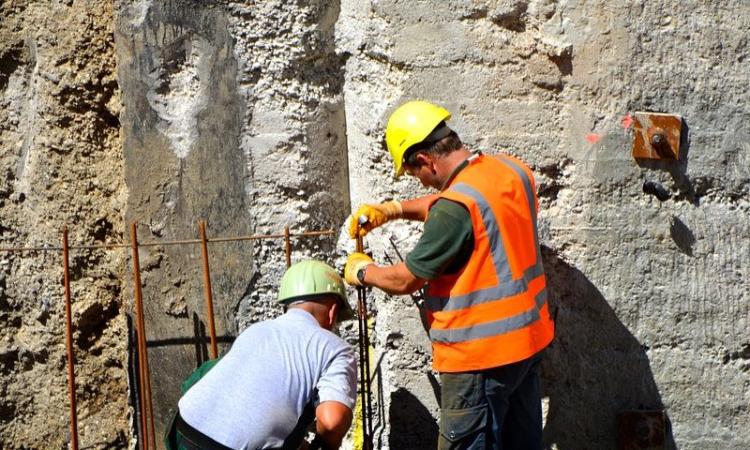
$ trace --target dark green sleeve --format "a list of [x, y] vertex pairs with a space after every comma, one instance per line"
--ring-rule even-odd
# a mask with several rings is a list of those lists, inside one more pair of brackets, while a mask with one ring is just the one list
[[427, 280], [431, 280], [444, 273], [454, 273], [461, 269], [467, 262], [473, 250], [474, 243], [472, 222], [468, 211], [462, 204], [446, 199], [439, 199], [431, 208], [424, 226], [424, 232], [413, 251], [407, 257], [405, 263], [410, 272], [417, 277]]
[[198, 368], [194, 370], [186, 380], [182, 383], [181, 388], [181, 392], [183, 395], [206, 374], [218, 363], [221, 357], [209, 360], [201, 364]]

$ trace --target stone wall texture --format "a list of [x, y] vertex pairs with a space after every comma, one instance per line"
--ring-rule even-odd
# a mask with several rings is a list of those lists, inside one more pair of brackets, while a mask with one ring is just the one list
[[[748, 309], [750, 156], [747, 97], [750, 9], [745, 2], [567, 2], [537, 1], [411, 2], [397, 1], [343, 2], [336, 47], [347, 57], [345, 89], [352, 203], [421, 194], [414, 180], [392, 182], [388, 159], [380, 148], [387, 115], [401, 102], [416, 97], [438, 102], [454, 113], [451, 123], [471, 149], [515, 154], [534, 168], [541, 203], [540, 230], [557, 334], [543, 364], [543, 392], [546, 410], [545, 444], [554, 449], [617, 448], [617, 416], [625, 411], [664, 409], [669, 419], [666, 448], [746, 448], [748, 444]], [[388, 416], [382, 438], [393, 448], [428, 448], [434, 446], [436, 404], [433, 376], [427, 367], [428, 346], [409, 301], [386, 298], [379, 300], [376, 327]], [[673, 163], [639, 163], [630, 156], [633, 134], [626, 117], [634, 111], [658, 111], [684, 116], [683, 158]], [[412, 231], [389, 226], [371, 239], [376, 257], [391, 250], [378, 237], [391, 235], [406, 246], [414, 240]], [[645, 181], [660, 182], [672, 196], [664, 202], [642, 192]], [[402, 422], [416, 417], [420, 426], [418, 433]]]
[[[7, 1], [0, 4], [0, 248], [59, 246], [62, 226], [67, 223], [72, 245], [130, 242], [130, 223], [137, 223], [140, 242], [196, 239], [199, 220], [206, 220], [209, 237], [334, 229], [335, 236], [294, 240], [292, 261], [316, 256], [342, 267], [346, 253], [354, 249], [341, 224], [358, 204], [427, 194], [415, 179], [395, 180], [382, 137], [387, 116], [403, 101], [420, 97], [443, 105], [453, 113], [450, 123], [470, 149], [517, 155], [534, 170], [539, 198], [541, 244], [557, 335], [542, 364], [546, 449], [618, 449], [618, 418], [633, 411], [664, 411], [668, 420], [662, 449], [750, 449], [750, 134], [749, 3], [741, 1], [380, 0], [303, 1], [71, 0]], [[0, 253], [0, 449], [65, 448], [69, 439], [61, 252], [53, 250]], [[133, 388], [132, 259], [128, 249], [75, 250], [70, 253], [80, 448], [136, 448], [138, 439]], [[377, 448], [435, 449], [438, 433], [439, 376], [430, 369], [430, 346], [411, 298], [370, 293]], [[200, 247], [195, 245], [141, 247], [140, 257], [157, 435], [161, 434], [179, 395], [179, 384], [208, 354]], [[285, 263], [283, 241], [277, 239], [210, 244], [210, 261], [220, 352], [249, 324], [281, 314], [274, 297]], [[633, 114], [641, 110], [682, 115], [681, 158], [676, 161], [645, 161], [632, 158]], [[419, 238], [420, 224], [391, 223], [367, 236], [366, 245], [378, 263], [399, 259], [389, 240], [405, 255]], [[340, 332], [356, 345], [356, 324], [347, 323]], [[643, 186], [661, 186], [669, 197], [659, 199]], [[345, 446], [358, 449], [356, 422]]]
[[[119, 241], [128, 191], [123, 174], [123, 153], [119, 118], [121, 98], [117, 80], [112, 7], [107, 1], [45, 2], [8, 1], [0, 5], [0, 247], [60, 246], [62, 224], [68, 224], [71, 245], [92, 244]], [[61, 252], [0, 253], [0, 447], [7, 449], [64, 448], [69, 436]], [[127, 358], [127, 329], [122, 288], [124, 270], [122, 250], [72, 251], [70, 258], [73, 306], [74, 346], [77, 359], [77, 392], [81, 442], [92, 448], [124, 448], [130, 440]]]

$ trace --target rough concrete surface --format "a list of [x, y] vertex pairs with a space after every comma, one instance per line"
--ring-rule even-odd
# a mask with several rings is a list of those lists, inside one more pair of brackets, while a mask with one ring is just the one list
[[[122, 217], [127, 191], [123, 177], [123, 158], [119, 124], [120, 100], [115, 70], [112, 12], [109, 2], [93, 1], [40, 3], [15, 1], [0, 3], [0, 174], [0, 246], [32, 247], [46, 245], [60, 246], [62, 224], [68, 223], [71, 245], [119, 242], [123, 228]], [[62, 265], [60, 252], [0, 253], [0, 446], [4, 449], [38, 449], [65, 448], [69, 438]], [[71, 251], [70, 264], [72, 285], [74, 346], [77, 360], [78, 410], [81, 448], [125, 448], [130, 437], [127, 367], [127, 333], [122, 294], [123, 254], [120, 250]]]
[[[618, 419], [633, 411], [664, 411], [668, 420], [661, 449], [742, 449], [750, 448], [750, 342], [748, 338], [750, 255], [750, 119], [749, 69], [750, 5], [743, 1], [659, 1], [449, 0], [238, 1], [65, 0], [45, 2], [5, 1], [0, 11], [0, 247], [58, 245], [62, 223], [69, 225], [72, 245], [130, 241], [129, 223], [137, 222], [140, 242], [197, 238], [197, 220], [206, 220], [209, 237], [334, 229], [335, 236], [294, 240], [292, 260], [315, 256], [341, 266], [352, 245], [341, 225], [357, 204], [429, 193], [412, 179], [393, 180], [391, 162], [382, 144], [388, 114], [403, 101], [420, 97], [444, 105], [454, 114], [450, 123], [471, 149], [516, 154], [534, 169], [539, 197], [541, 242], [557, 335], [542, 364], [546, 449], [618, 449]], [[2, 448], [65, 448], [68, 436], [61, 253], [46, 252], [0, 252], [0, 443]], [[128, 249], [96, 250], [71, 253], [74, 339], [81, 448], [134, 448], [138, 442], [132, 374], [132, 259]], [[435, 449], [440, 377], [430, 369], [430, 346], [411, 298], [370, 293], [377, 448]], [[157, 434], [161, 433], [179, 395], [179, 382], [208, 355], [200, 248], [195, 245], [141, 247], [140, 256]], [[209, 244], [220, 352], [249, 324], [278, 315], [276, 289], [285, 264], [282, 239]], [[637, 161], [632, 158], [633, 112], [666, 112], [684, 117], [679, 161]], [[398, 260], [389, 238], [406, 254], [419, 238], [420, 224], [390, 223], [365, 239], [376, 261]], [[356, 324], [342, 326], [344, 338], [356, 344]], [[667, 196], [652, 195], [659, 186]]]
[[[333, 29], [338, 9], [317, 1], [304, 7], [280, 2], [210, 5], [199, 2], [118, 2], [116, 7], [120, 86], [123, 92], [123, 115], [125, 180], [130, 189], [126, 217], [143, 225], [144, 240], [196, 238], [198, 219], [206, 219], [211, 236], [230, 236], [277, 233], [289, 225], [292, 232], [337, 227], [348, 213], [341, 64], [333, 51]], [[198, 247], [172, 246], [142, 251], [144, 291], [151, 368], [157, 435], [161, 435], [179, 397], [179, 384], [207, 355], [205, 345], [206, 318]], [[275, 303], [277, 284], [286, 265], [282, 240], [211, 244], [211, 268], [219, 335], [227, 343], [249, 324], [282, 313]], [[313, 254], [326, 258], [334, 244], [329, 237], [294, 242], [293, 262]]]
[[[117, 40], [119, 80], [123, 95], [123, 115], [125, 181], [131, 189], [125, 219], [139, 223], [141, 241], [174, 240], [198, 237], [198, 220], [206, 220], [208, 236], [239, 236], [251, 234], [252, 227], [243, 182], [245, 178], [245, 160], [238, 148], [240, 120], [244, 106], [237, 95], [235, 74], [237, 69], [225, 16], [218, 10], [162, 3], [151, 3], [117, 4]], [[179, 397], [181, 380], [209, 356], [206, 340], [208, 325], [204, 300], [201, 250], [197, 245], [144, 248], [140, 253], [142, 273], [146, 336], [150, 343], [149, 357], [156, 435], [161, 436]], [[253, 263], [251, 242], [235, 242], [209, 245], [217, 334], [224, 345], [236, 334], [235, 313]]]
[[[666, 449], [743, 448], [750, 446], [748, 400], [748, 258], [750, 254], [748, 137], [747, 66], [750, 11], [744, 2], [563, 2], [541, 1], [407, 2], [343, 2], [336, 44], [347, 57], [345, 90], [352, 204], [421, 194], [414, 180], [392, 182], [389, 162], [380, 148], [383, 128], [390, 111], [407, 98], [426, 98], [444, 105], [455, 114], [451, 123], [470, 147], [490, 153], [505, 151], [524, 159], [535, 171], [541, 205], [540, 228], [557, 334], [543, 366], [546, 446], [558, 449], [617, 448], [617, 415], [630, 410], [664, 409], [671, 425], [667, 430]], [[380, 346], [386, 398], [392, 405], [383, 438], [392, 448], [433, 448], [434, 440], [414, 447], [414, 434], [398, 420], [410, 416], [417, 423], [425, 423], [438, 410], [428, 367], [410, 362], [426, 354], [413, 313], [401, 300], [386, 298], [377, 302], [376, 339], [391, 339], [399, 346]], [[684, 116], [683, 158], [673, 163], [638, 163], [631, 158], [632, 129], [622, 120], [633, 111], [660, 111]], [[413, 243], [412, 230], [390, 225], [371, 239], [376, 259], [390, 251], [381, 238], [393, 233], [404, 241]], [[660, 182], [672, 193], [663, 203], [642, 191], [645, 180]]]

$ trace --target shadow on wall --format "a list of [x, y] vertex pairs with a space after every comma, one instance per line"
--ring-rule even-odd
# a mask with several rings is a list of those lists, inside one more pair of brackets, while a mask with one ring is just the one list
[[620, 321], [599, 290], [578, 270], [557, 257], [552, 250], [542, 247], [542, 253], [547, 276], [551, 311], [556, 323], [556, 338], [546, 352], [542, 367], [542, 395], [550, 400], [544, 435], [545, 448], [555, 448], [560, 450], [613, 449], [620, 448], [658, 450], [676, 449], [668, 419], [666, 421], [664, 443], [643, 444], [649, 437], [649, 427], [635, 426], [636, 433], [626, 433], [625, 440], [618, 447], [618, 418], [623, 412], [660, 410], [664, 409], [644, 348]]
[[404, 388], [400, 388], [391, 394], [389, 414], [391, 428], [389, 436], [389, 447], [393, 449], [432, 450], [437, 449], [438, 427], [436, 420], [420, 400]]

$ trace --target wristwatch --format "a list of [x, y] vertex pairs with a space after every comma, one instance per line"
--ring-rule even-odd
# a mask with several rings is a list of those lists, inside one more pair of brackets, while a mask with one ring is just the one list
[[368, 266], [363, 267], [357, 271], [356, 276], [360, 284], [363, 286], [365, 285], [365, 272]]

